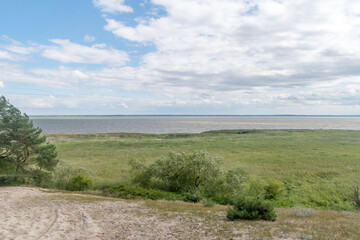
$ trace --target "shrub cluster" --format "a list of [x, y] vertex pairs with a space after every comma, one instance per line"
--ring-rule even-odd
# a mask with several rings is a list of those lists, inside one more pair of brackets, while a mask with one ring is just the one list
[[83, 168], [78, 168], [74, 167], [70, 164], [65, 161], [60, 160], [54, 171], [52, 173], [52, 177], [54, 186], [59, 189], [78, 191], [85, 190], [91, 187], [93, 183], [89, 176], [91, 176], [90, 172]]
[[65, 189], [71, 191], [81, 191], [89, 189], [92, 186], [93, 182], [87, 176], [80, 174], [79, 175], [72, 177], [68, 183], [66, 185]]
[[198, 151], [190, 154], [182, 153], [184, 152], [179, 153], [171, 152], [167, 157], [163, 157], [147, 167], [144, 163], [134, 161], [130, 162], [132, 167], [134, 176], [133, 178], [133, 182], [145, 188], [155, 188], [167, 191], [176, 192], [187, 192], [193, 189], [197, 189], [211, 179], [213, 179], [220, 175], [221, 171], [220, 164], [222, 159], [221, 158], [202, 151]]
[[132, 181], [137, 185], [147, 189], [158, 189], [171, 192], [180, 193], [184, 195], [184, 200], [191, 202], [198, 202], [203, 199], [207, 199], [220, 204], [229, 204], [233, 203], [232, 197], [244, 191], [244, 187], [248, 179], [248, 175], [242, 168], [236, 168], [224, 173], [222, 166], [222, 158], [210, 154], [202, 151], [197, 151], [189, 154], [173, 152], [149, 165], [139, 161], [131, 161], [132, 171], [133, 176]]
[[115, 197], [119, 197], [129, 199], [137, 199], [139, 198], [144, 199], [161, 200], [159, 199], [170, 200], [184, 200], [184, 196], [183, 195], [165, 191], [153, 189], [145, 189], [141, 187], [131, 186], [121, 184], [119, 185], [107, 188], [103, 190], [104, 194], [110, 196]]
[[1, 174], [0, 175], [0, 186], [4, 186], [15, 185], [17, 184], [18, 175]]
[[[198, 151], [189, 154], [183, 153], [170, 153], [168, 157], [164, 157], [149, 165], [144, 164], [144, 162], [134, 161], [131, 162], [133, 178], [133, 183], [137, 184], [139, 187], [121, 185], [106, 189], [106, 193], [112, 196], [127, 198], [161, 199], [176, 200], [181, 200], [191, 202], [202, 202], [204, 206], [211, 206], [216, 203], [227, 205], [234, 205], [228, 211], [228, 218], [232, 220], [237, 219], [246, 219], [255, 220], [259, 219], [270, 220], [275, 220], [276, 216], [273, 203], [268, 200], [264, 200], [264, 198], [274, 200], [282, 193], [284, 187], [282, 182], [278, 181], [273, 181], [265, 185], [254, 179], [250, 179], [247, 173], [242, 168], [237, 168], [224, 172], [221, 165], [221, 158], [202, 151]], [[234, 201], [234, 196], [241, 196], [236, 199]]]
[[268, 200], [264, 200], [262, 197], [258, 197], [244, 196], [240, 195], [234, 202], [234, 206], [227, 209], [227, 218], [231, 220], [241, 219], [254, 220], [260, 220], [260, 219], [272, 221], [276, 221], [276, 214], [274, 210], [274, 206], [272, 202]]

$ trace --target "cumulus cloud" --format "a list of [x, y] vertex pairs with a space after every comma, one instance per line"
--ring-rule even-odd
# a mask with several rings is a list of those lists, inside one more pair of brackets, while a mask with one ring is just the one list
[[0, 88], [4, 88], [4, 84], [1, 80], [0, 83]]
[[359, 3], [347, 0], [321, 0], [317, 1], [305, 0], [290, 1], [260, 0], [243, 1], [231, 0], [212, 0], [208, 1], [198, 0], [170, 1], [162, 0], [153, 0], [153, 3], [162, 6], [168, 14], [159, 18], [144, 19], [135, 27], [127, 26], [124, 22], [111, 18], [106, 18], [107, 23], [105, 30], [110, 31], [117, 36], [131, 41], [154, 44], [158, 50], [143, 57], [143, 67], [158, 73], [161, 77], [160, 81], [166, 81], [169, 85], [180, 86], [189, 86], [195, 84], [196, 88], [229, 89], [259, 86], [286, 87], [303, 86], [317, 82], [334, 80], [345, 75], [359, 75], [360, 55], [360, 49], [356, 43], [360, 40], [360, 17]]
[[[151, 110], [175, 108], [183, 109], [188, 108], [198, 109], [210, 106], [217, 109], [216, 113], [255, 114], [297, 113], [302, 114], [352, 114], [360, 110], [360, 44], [360, 3], [349, 0], [251, 0], [246, 1], [230, 0], [184, 0], [180, 1], [152, 0], [153, 7], [158, 7], [167, 13], [153, 17], [136, 17], [130, 24], [120, 15], [103, 15], [106, 21], [104, 29], [123, 39], [133, 42], [133, 46], [152, 45], [154, 51], [141, 55], [138, 65], [125, 65], [130, 57], [123, 51], [111, 48], [104, 44], [97, 44], [90, 46], [81, 45], [64, 39], [53, 39], [51, 45], [27, 46], [16, 43], [10, 44], [12, 48], [0, 48], [0, 58], [9, 60], [13, 57], [27, 55], [28, 47], [32, 47], [44, 57], [59, 61], [65, 65], [49, 69], [45, 68], [24, 69], [20, 66], [8, 63], [0, 63], [0, 81], [7, 82], [19, 81], [56, 88], [85, 90], [83, 96], [55, 96], [58, 102], [69, 108], [100, 106], [130, 109], [138, 113], [144, 113]], [[135, 11], [123, 1], [94, 0], [94, 5], [106, 13], [123, 13]], [[92, 68], [86, 65], [75, 67], [69, 63], [102, 64], [101, 68]], [[116, 97], [104, 97], [110, 89]], [[131, 96], [125, 99], [119, 95]]]
[[94, 6], [98, 8], [103, 12], [109, 13], [128, 12], [133, 12], [133, 10], [131, 7], [124, 4], [124, 0], [93, 0], [93, 2]]
[[124, 65], [129, 58], [126, 52], [111, 48], [107, 48], [106, 45], [94, 45], [90, 47], [71, 42], [70, 40], [64, 39], [53, 39], [49, 41], [57, 45], [43, 46], [42, 56], [51, 59], [59, 61], [65, 63], [75, 63], [98, 64], [106, 64], [114, 66]]

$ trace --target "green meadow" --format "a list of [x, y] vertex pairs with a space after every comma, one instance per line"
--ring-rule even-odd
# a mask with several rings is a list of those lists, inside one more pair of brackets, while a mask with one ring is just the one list
[[87, 169], [91, 174], [94, 181], [94, 188], [121, 183], [130, 184], [130, 168], [129, 161], [133, 159], [142, 159], [149, 164], [172, 151], [189, 153], [196, 150], [203, 150], [222, 157], [224, 170], [240, 167], [247, 171], [251, 177], [253, 184], [265, 185], [270, 182], [279, 181], [283, 184], [283, 190], [275, 202], [277, 206], [289, 207], [299, 205], [320, 209], [339, 209], [350, 210], [354, 208], [352, 200], [353, 192], [353, 186], [360, 182], [360, 131], [324, 130], [224, 130], [206, 132], [198, 134], [129, 134], [125, 133], [103, 134], [70, 134], [47, 134], [48, 140], [56, 145], [59, 159], [69, 162], [75, 167], [81, 167]]

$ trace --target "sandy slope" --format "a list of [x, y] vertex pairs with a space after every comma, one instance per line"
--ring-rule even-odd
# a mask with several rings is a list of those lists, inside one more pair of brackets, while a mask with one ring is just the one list
[[76, 194], [52, 192], [42, 189], [22, 187], [5, 187], [0, 189], [0, 239], [4, 240], [13, 239], [122, 239], [220, 239], [219, 235], [216, 236], [209, 233], [215, 230], [203, 223], [204, 219], [199, 218], [195, 219], [182, 215], [167, 215], [146, 207], [142, 201], [136, 202]]

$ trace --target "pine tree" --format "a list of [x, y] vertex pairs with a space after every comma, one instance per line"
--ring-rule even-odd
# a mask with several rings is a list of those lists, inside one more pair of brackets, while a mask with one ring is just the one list
[[55, 146], [46, 142], [46, 137], [40, 133], [43, 131], [38, 127], [34, 127], [33, 123], [26, 114], [22, 114], [20, 110], [13, 106], [4, 96], [0, 96], [0, 172], [7, 172], [11, 171], [17, 175], [29, 173], [29, 169], [38, 171], [45, 170], [50, 171], [54, 169], [58, 161]]

